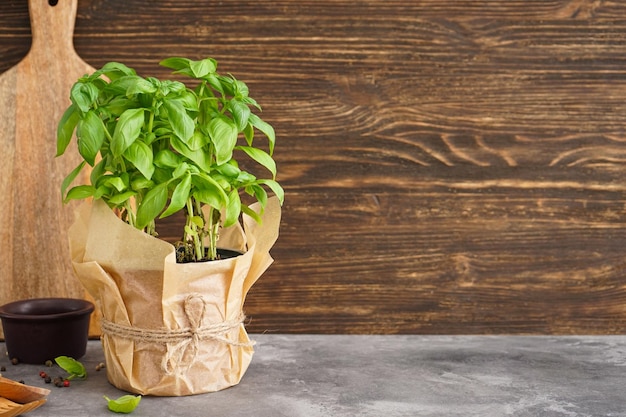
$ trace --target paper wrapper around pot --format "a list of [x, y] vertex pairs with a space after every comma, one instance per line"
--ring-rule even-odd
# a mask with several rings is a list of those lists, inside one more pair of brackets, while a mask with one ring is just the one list
[[221, 231], [219, 247], [246, 252], [235, 258], [199, 263], [177, 264], [173, 245], [146, 234], [121, 221], [101, 200], [83, 204], [69, 232], [70, 246], [74, 270], [81, 282], [96, 301], [102, 314], [102, 342], [105, 354], [109, 382], [120, 389], [143, 395], [176, 396], [216, 391], [238, 384], [247, 369], [253, 354], [253, 347], [243, 325], [243, 305], [249, 289], [273, 261], [268, 252], [277, 239], [280, 220], [280, 204], [275, 197], [269, 199], [260, 224], [244, 214], [244, 227], [237, 225]]

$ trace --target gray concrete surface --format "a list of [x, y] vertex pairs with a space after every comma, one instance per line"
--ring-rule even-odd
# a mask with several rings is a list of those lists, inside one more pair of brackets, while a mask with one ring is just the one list
[[[251, 335], [257, 342], [256, 353], [248, 372], [238, 386], [220, 392], [179, 398], [145, 397], [132, 416], [221, 416], [264, 417], [391, 416], [626, 416], [626, 336], [579, 337], [519, 336], [418, 336], [274, 335]], [[11, 365], [4, 354], [0, 362], [6, 369], [4, 376], [52, 389], [47, 404], [26, 416], [110, 416], [115, 414], [107, 410], [103, 395], [115, 398], [124, 394], [108, 384], [105, 373], [93, 371], [103, 357], [99, 341], [90, 341], [87, 356], [81, 360], [90, 372], [87, 380], [74, 382], [70, 388], [57, 388], [44, 384], [38, 374], [41, 367], [33, 365]]]

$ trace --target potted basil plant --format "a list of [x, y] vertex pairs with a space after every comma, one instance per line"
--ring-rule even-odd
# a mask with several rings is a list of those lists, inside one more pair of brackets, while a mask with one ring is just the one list
[[[255, 114], [262, 109], [250, 95], [247, 85], [231, 75], [219, 75], [214, 58], [195, 60], [174, 56], [159, 63], [190, 82], [144, 77], [122, 63], [111, 62], [77, 80], [69, 93], [71, 102], [58, 125], [57, 156], [62, 156], [74, 138], [83, 161], [65, 177], [60, 188], [64, 201], [87, 199], [69, 235], [75, 273], [95, 299], [102, 313], [103, 344], [107, 360], [117, 363], [106, 368], [111, 382], [120, 388], [143, 394], [184, 395], [217, 390], [238, 383], [252, 355], [251, 343], [244, 330], [242, 308], [247, 290], [272, 261], [268, 251], [277, 237], [284, 191], [276, 180], [277, 169], [273, 156], [276, 135], [272, 126]], [[183, 211], [185, 222], [180, 241], [172, 245], [157, 238], [157, 220]], [[219, 245], [236, 250], [234, 255], [220, 255]], [[74, 184], [86, 171], [90, 172], [88, 183]], [[223, 373], [224, 363], [231, 363], [232, 373]], [[254, 169], [245, 171], [243, 161]], [[224, 300], [216, 300], [216, 294], [222, 294]], [[144, 359], [147, 365], [136, 365]]]
[[[139, 76], [134, 70], [120, 63], [108, 63], [92, 74], [82, 78], [72, 87], [70, 96], [72, 104], [64, 114], [58, 128], [57, 154], [62, 156], [76, 131], [79, 154], [85, 159], [63, 180], [62, 191], [65, 201], [91, 197], [102, 200], [119, 212], [124, 220], [134, 227], [156, 236], [155, 220], [183, 210], [187, 220], [181, 238], [181, 262], [217, 259], [217, 241], [220, 227], [228, 227], [237, 222], [242, 212], [258, 220], [258, 214], [241, 201], [240, 192], [245, 191], [264, 207], [267, 200], [266, 186], [282, 201], [284, 194], [276, 179], [276, 165], [272, 157], [276, 136], [272, 127], [251, 111], [251, 107], [261, 110], [256, 101], [249, 96], [247, 85], [231, 76], [221, 76], [216, 72], [217, 63], [212, 57], [197, 61], [176, 57], [163, 60], [162, 65], [199, 81], [198, 86], [193, 91], [180, 82]], [[270, 172], [272, 178], [260, 179], [241, 169], [234, 155], [235, 151], [244, 153]], [[91, 183], [67, 189], [87, 164], [93, 167], [90, 177]], [[255, 146], [255, 131], [266, 135], [268, 151]], [[208, 217], [203, 215], [202, 206], [208, 207]], [[241, 134], [245, 139], [245, 145], [237, 142]]]

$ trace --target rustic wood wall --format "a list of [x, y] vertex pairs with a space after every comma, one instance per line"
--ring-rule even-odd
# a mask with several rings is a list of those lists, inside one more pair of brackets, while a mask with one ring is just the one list
[[[125, 62], [143, 74], [168, 75], [155, 64], [164, 56], [215, 57], [223, 70], [247, 82], [278, 134], [277, 160], [286, 195], [280, 239], [273, 251], [276, 262], [252, 290], [246, 305], [250, 331], [332, 333], [622, 333], [626, 328], [626, 226], [625, 201], [626, 181], [626, 4], [618, 1], [564, 0], [538, 1], [423, 0], [419, 1], [361, 0], [200, 1], [196, 0], [80, 0], [74, 42], [79, 55], [96, 68], [111, 59]], [[0, 1], [0, 72], [10, 68], [26, 54], [30, 40], [26, 0]], [[173, 219], [162, 228], [163, 236], [175, 237]]]

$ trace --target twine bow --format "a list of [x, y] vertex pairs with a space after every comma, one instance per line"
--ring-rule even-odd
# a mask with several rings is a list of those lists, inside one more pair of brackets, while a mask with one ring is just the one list
[[229, 331], [238, 327], [246, 319], [242, 312], [234, 319], [207, 325], [202, 324], [206, 308], [206, 302], [200, 294], [189, 294], [183, 302], [183, 310], [189, 322], [189, 327], [174, 330], [166, 329], [145, 329], [117, 324], [102, 318], [101, 328], [104, 334], [135, 341], [164, 344], [167, 346], [167, 353], [162, 360], [162, 368], [169, 375], [178, 372], [186, 371], [193, 364], [199, 349], [200, 343], [205, 340], [212, 340], [236, 347], [248, 347], [253, 346], [255, 342], [239, 343], [224, 337]]

